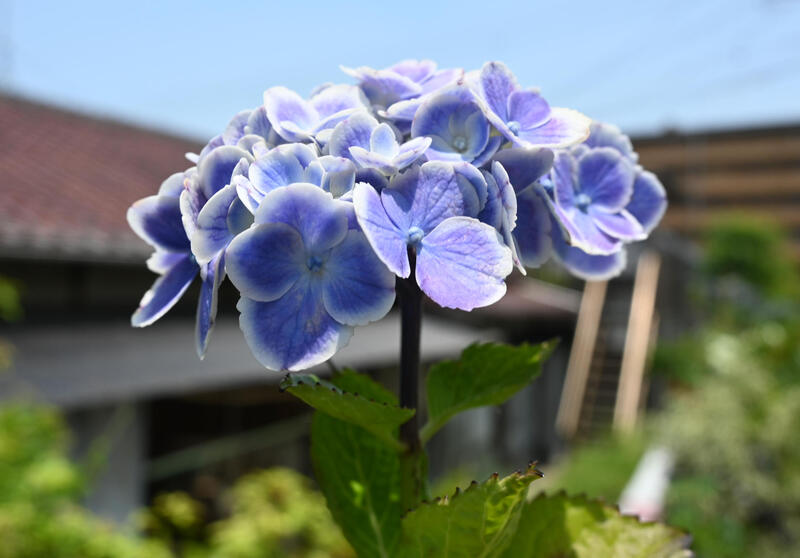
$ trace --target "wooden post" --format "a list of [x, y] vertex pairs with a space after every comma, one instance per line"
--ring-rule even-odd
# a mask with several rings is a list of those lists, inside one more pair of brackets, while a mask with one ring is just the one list
[[607, 281], [600, 282], [589, 282], [585, 284], [564, 384], [556, 422], [556, 426], [561, 434], [568, 438], [574, 436], [577, 429], [596, 341], [606, 293]]
[[651, 333], [653, 327], [656, 295], [661, 257], [655, 252], [643, 252], [638, 261], [630, 312], [623, 354], [614, 415], [614, 429], [627, 432], [635, 427], [639, 409], [644, 374], [649, 348], [652, 342]]

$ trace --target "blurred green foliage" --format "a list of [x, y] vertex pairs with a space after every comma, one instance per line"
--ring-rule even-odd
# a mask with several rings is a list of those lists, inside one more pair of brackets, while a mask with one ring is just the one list
[[226, 518], [209, 524], [205, 506], [185, 493], [168, 493], [156, 497], [151, 507], [138, 514], [138, 526], [143, 535], [136, 536], [132, 529], [113, 525], [94, 516], [79, 504], [87, 485], [83, 468], [68, 458], [68, 434], [63, 420], [55, 410], [27, 404], [13, 404], [0, 407], [0, 558], [350, 558], [354, 555], [329, 513], [323, 496], [312, 488], [309, 479], [291, 470], [273, 469], [250, 474], [237, 482], [229, 494], [230, 515]]
[[157, 541], [142, 541], [116, 531], [111, 525], [92, 516], [77, 504], [85, 484], [79, 469], [66, 457], [67, 433], [61, 418], [53, 411], [21, 404], [5, 405], [0, 412], [0, 542], [0, 558], [139, 558], [143, 556], [155, 558], [167, 558], [170, 553]]
[[763, 219], [742, 213], [733, 213], [719, 218], [709, 229], [706, 235], [704, 265], [705, 271], [713, 277], [733, 276], [745, 282], [762, 294], [771, 297], [796, 297], [800, 287], [797, 282], [797, 269], [796, 264], [789, 251], [785, 233], [775, 224]]

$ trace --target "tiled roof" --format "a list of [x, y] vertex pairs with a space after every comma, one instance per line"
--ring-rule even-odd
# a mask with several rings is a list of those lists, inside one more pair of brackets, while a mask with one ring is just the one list
[[128, 206], [137, 199], [155, 193], [161, 181], [169, 175], [190, 165], [183, 155], [188, 151], [198, 151], [201, 146], [193, 141], [112, 121], [94, 118], [42, 105], [18, 98], [0, 95], [0, 256], [10, 257], [118, 261], [140, 260], [151, 250], [128, 229], [125, 214]]

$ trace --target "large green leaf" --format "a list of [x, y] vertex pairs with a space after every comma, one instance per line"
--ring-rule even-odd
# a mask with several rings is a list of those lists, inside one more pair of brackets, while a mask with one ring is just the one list
[[500, 556], [506, 558], [682, 558], [693, 556], [687, 548], [691, 538], [683, 532], [658, 523], [642, 523], [633, 517], [621, 515], [617, 509], [595, 500], [590, 500], [582, 496], [569, 497], [562, 493], [552, 496], [541, 495], [524, 505], [514, 537]]
[[405, 516], [402, 523], [402, 540], [396, 556], [400, 558], [672, 558], [684, 558], [693, 555], [686, 548], [690, 538], [684, 533], [657, 523], [641, 523], [635, 518], [623, 516], [615, 509], [600, 502], [561, 494], [528, 498], [528, 485], [540, 475], [532, 466], [524, 473], [517, 473], [500, 480], [496, 475], [483, 484], [473, 484], [463, 492], [431, 504], [424, 504]]
[[460, 360], [442, 362], [432, 367], [427, 378], [428, 421], [421, 431], [421, 438], [424, 444], [455, 414], [476, 407], [501, 404], [529, 383], [540, 374], [542, 364], [555, 346], [555, 342], [551, 341], [535, 345], [510, 346], [492, 343], [471, 345], [463, 352]]
[[503, 549], [508, 546], [517, 529], [530, 483], [541, 476], [532, 464], [524, 473], [518, 472], [502, 479], [495, 474], [487, 481], [481, 484], [474, 483], [463, 492], [457, 491], [455, 495], [429, 503], [425, 503], [405, 516], [402, 523], [403, 537], [397, 557], [409, 558], [467, 557], [471, 558], [500, 556]]
[[[400, 537], [400, 521], [402, 510], [400, 499], [400, 457], [397, 451], [388, 447], [384, 442], [363, 428], [318, 411], [313, 416], [311, 449], [316, 479], [326, 497], [328, 506], [348, 540], [362, 558], [387, 558], [393, 556]], [[396, 405], [394, 396], [365, 376], [349, 373], [332, 380], [338, 388], [358, 393], [381, 404]]]
[[[396, 436], [396, 431], [399, 426], [409, 420], [414, 414], [416, 410], [397, 406], [390, 394], [381, 388], [377, 391], [378, 397], [368, 395], [359, 387], [364, 381], [352, 379], [364, 377], [351, 371], [345, 371], [335, 379], [336, 384], [322, 380], [314, 375], [296, 374], [287, 375], [281, 383], [281, 388], [299, 398], [315, 409], [342, 421], [357, 425], [367, 430], [396, 450], [401, 450], [403, 446]], [[342, 385], [353, 385], [345, 390]], [[372, 389], [378, 389], [377, 384], [373, 384]]]

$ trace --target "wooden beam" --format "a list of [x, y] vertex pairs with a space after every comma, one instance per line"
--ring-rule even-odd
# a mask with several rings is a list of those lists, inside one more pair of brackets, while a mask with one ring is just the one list
[[577, 429], [596, 341], [604, 304], [607, 285], [606, 281], [600, 282], [586, 282], [581, 300], [577, 323], [556, 421], [557, 428], [561, 434], [568, 438], [574, 436]]
[[657, 170], [675, 168], [680, 169], [696, 165], [719, 166], [797, 162], [800, 151], [800, 136], [796, 135], [766, 136], [725, 139], [719, 138], [693, 138], [681, 143], [673, 143], [634, 145], [640, 156], [640, 162], [646, 168]]
[[651, 340], [660, 265], [660, 257], [655, 251], [643, 252], [638, 261], [622, 360], [615, 407], [613, 425], [616, 430], [628, 432], [635, 427], [639, 411], [644, 373]]

